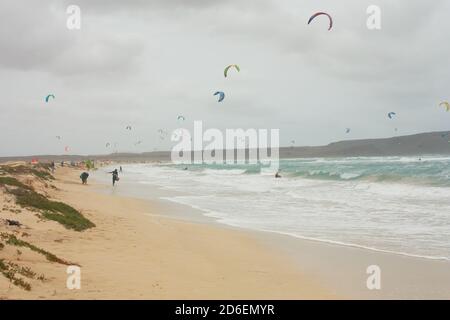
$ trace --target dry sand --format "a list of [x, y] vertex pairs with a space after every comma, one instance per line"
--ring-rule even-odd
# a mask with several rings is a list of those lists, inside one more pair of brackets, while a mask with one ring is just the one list
[[[86, 187], [80, 184], [78, 170], [60, 167], [57, 171], [56, 190], [43, 183], [30, 178], [28, 182], [38, 191], [51, 197], [65, 202], [80, 210], [88, 218], [95, 223], [97, 227], [81, 232], [68, 230], [54, 221], [42, 221], [34, 212], [15, 206], [13, 198], [0, 191], [0, 219], [16, 219], [25, 225], [20, 228], [0, 224], [0, 232], [7, 232], [81, 266], [81, 290], [69, 290], [66, 286], [66, 265], [48, 262], [44, 257], [26, 248], [9, 246], [0, 250], [0, 258], [24, 266], [45, 277], [44, 281], [27, 279], [32, 286], [32, 291], [26, 291], [12, 284], [0, 274], [0, 299], [314, 299], [450, 299], [450, 262], [416, 258], [306, 240], [263, 232], [246, 231], [216, 224], [206, 219], [194, 219], [190, 222], [168, 212], [189, 212], [187, 207], [154, 200], [140, 200], [111, 192], [111, 186], [102, 184], [91, 179]], [[366, 286], [367, 275], [366, 270], [369, 265], [378, 265], [381, 269], [381, 290], [368, 290]]]
[[[0, 251], [0, 256], [28, 267], [39, 274], [44, 274], [47, 281], [32, 281], [32, 291], [26, 291], [9, 283], [5, 277], [0, 276], [0, 298], [7, 299], [242, 299], [290, 299], [335, 298], [315, 277], [301, 273], [289, 257], [255, 239], [250, 233], [202, 224], [197, 224], [161, 217], [158, 213], [159, 204], [128, 198], [108, 195], [95, 192], [94, 188], [109, 188], [91, 180], [87, 186], [80, 185], [79, 172], [69, 168], [60, 168], [56, 174], [58, 191], [51, 191], [50, 195], [75, 207], [96, 224], [96, 227], [82, 232], [71, 231], [52, 221], [41, 222], [31, 213], [23, 211], [19, 214], [2, 211], [2, 218], [13, 218], [19, 216], [24, 225], [17, 234], [27, 232], [25, 239], [64, 259], [81, 265], [81, 290], [70, 290], [66, 288], [67, 266], [49, 262], [30, 250], [20, 248], [21, 254], [11, 248]], [[8, 227], [10, 232], [15, 227]]]

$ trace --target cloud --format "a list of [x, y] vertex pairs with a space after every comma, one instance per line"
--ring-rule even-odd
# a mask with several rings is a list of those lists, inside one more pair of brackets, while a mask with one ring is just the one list
[[[450, 4], [440, 0], [427, 3], [417, 0], [377, 1], [382, 11], [382, 30], [369, 32], [366, 27], [366, 9], [373, 1], [348, 0], [343, 3], [330, 0], [305, 1], [251, 0], [247, 1], [227, 0], [161, 1], [77, 0], [82, 16], [82, 30], [71, 31], [66, 28], [67, 7], [72, 1], [44, 0], [40, 1], [6, 0], [0, 3], [0, 86], [5, 94], [0, 105], [1, 114], [9, 120], [4, 126], [8, 139], [0, 138], [1, 155], [58, 152], [62, 149], [50, 139], [56, 135], [63, 135], [78, 153], [103, 153], [105, 141], [118, 141], [124, 150], [136, 150], [130, 141], [145, 140], [141, 151], [171, 147], [169, 143], [160, 141], [156, 132], [157, 128], [174, 129], [177, 125], [176, 118], [179, 113], [187, 116], [186, 126], [193, 120], [204, 120], [207, 127], [253, 127], [280, 128], [282, 143], [287, 144], [294, 138], [298, 144], [314, 145], [341, 139], [343, 130], [351, 125], [353, 138], [380, 137], [393, 135], [392, 122], [385, 121], [387, 111], [397, 111], [397, 123], [402, 133], [448, 129], [448, 121], [436, 106], [439, 101], [448, 99], [450, 47], [446, 37], [450, 22], [446, 17]], [[335, 20], [333, 31], [327, 31], [327, 22], [320, 19], [307, 26], [308, 17], [318, 10], [329, 12]], [[241, 71], [226, 80], [223, 76], [223, 68], [232, 62], [241, 65]], [[219, 105], [212, 93], [218, 90], [226, 91], [226, 100]], [[136, 129], [131, 137], [124, 135], [122, 128], [131, 123]], [[56, 94], [56, 99], [47, 105], [42, 101], [48, 92]]]
[[139, 37], [123, 34], [115, 34], [104, 28], [104, 19], [99, 19], [98, 30], [94, 27], [88, 25], [80, 31], [72, 31], [66, 28], [66, 7], [60, 5], [56, 6], [48, 1], [25, 3], [21, 1], [9, 1], [7, 5], [3, 4], [0, 18], [0, 41], [1, 55], [0, 66], [6, 69], [14, 69], [24, 71], [41, 71], [55, 74], [59, 76], [67, 76], [81, 74], [95, 74], [104, 73], [108, 75], [113, 70], [123, 72], [134, 63], [134, 59], [138, 57], [143, 48], [143, 42]]

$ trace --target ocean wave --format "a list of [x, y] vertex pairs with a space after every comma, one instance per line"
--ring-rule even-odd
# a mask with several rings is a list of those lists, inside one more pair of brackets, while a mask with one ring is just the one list
[[333, 171], [320, 170], [297, 171], [291, 173], [287, 171], [287, 175], [291, 177], [299, 177], [315, 179], [334, 180], [354, 180], [359, 178], [362, 176], [361, 173], [353, 172], [343, 172], [341, 173]]
[[[413, 184], [450, 187], [450, 157], [419, 157], [370, 157], [336, 158], [286, 159], [280, 160], [280, 169], [283, 177], [296, 179], [300, 178], [316, 180], [347, 181], [360, 181]], [[174, 166], [166, 165], [165, 168], [176, 169], [194, 173], [216, 176], [258, 175], [271, 176], [276, 173], [276, 169], [254, 164], [238, 164], [234, 165], [226, 164], [197, 164], [186, 166]]]
[[175, 195], [170, 196], [171, 200], [200, 209], [205, 216], [212, 217], [219, 222], [238, 227], [287, 234], [301, 238], [400, 254], [437, 259], [450, 258], [449, 223], [450, 194], [449, 190], [450, 160], [437, 158], [429, 161], [401, 161], [377, 158], [373, 163], [367, 159], [314, 161], [310, 159], [280, 160], [282, 179], [273, 179], [274, 168], [251, 165], [191, 165], [187, 166], [171, 165], [139, 165], [126, 167], [125, 178], [140, 183], [146, 183], [176, 191]]
[[450, 261], [450, 257], [435, 255], [429, 255], [397, 250], [391, 250], [386, 248], [382, 248], [350, 242], [328, 239], [319, 237], [305, 236], [295, 232], [290, 232], [272, 229], [267, 227], [245, 226], [237, 220], [230, 219], [228, 215], [217, 210], [206, 209], [200, 205], [192, 203], [197, 203], [200, 197], [193, 197], [196, 199], [190, 201], [190, 197], [176, 196], [178, 197], [163, 197], [163, 199], [176, 203], [185, 205], [200, 211], [207, 217], [213, 218], [218, 222], [233, 227], [265, 232], [283, 235], [305, 240], [324, 243], [334, 245], [349, 247], [378, 252], [411, 257], [433, 260]]
[[247, 171], [244, 169], [205, 169], [201, 172], [204, 174], [219, 175], [240, 175], [245, 173]]

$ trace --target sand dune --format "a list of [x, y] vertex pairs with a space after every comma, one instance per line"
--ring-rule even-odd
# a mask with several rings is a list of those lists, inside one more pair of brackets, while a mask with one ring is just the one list
[[[107, 195], [96, 192], [106, 187], [92, 181], [86, 186], [80, 185], [77, 171], [67, 168], [58, 168], [56, 176], [58, 180], [51, 182], [58, 190], [34, 182], [35, 189], [75, 207], [86, 217], [95, 223], [96, 227], [80, 232], [68, 230], [56, 222], [38, 218], [39, 214], [23, 208], [18, 213], [1, 211], [0, 232], [12, 234], [61, 258], [81, 266], [81, 290], [70, 290], [66, 288], [67, 265], [48, 261], [41, 255], [26, 248], [7, 245], [0, 252], [0, 259], [19, 265], [45, 277], [44, 281], [22, 277], [31, 284], [31, 290], [27, 291], [11, 283], [0, 274], [0, 298], [5, 299], [198, 299], [215, 299], [222, 298], [233, 299], [326, 298], [331, 297], [328, 291], [312, 278], [301, 273], [287, 257], [263, 245], [247, 233], [204, 225], [194, 224], [161, 217], [161, 206], [138, 200]], [[17, 208], [12, 199], [3, 193], [1, 197], [2, 204], [8, 203], [8, 208]], [[21, 221], [22, 227], [7, 226], [3, 223], [6, 218]]]

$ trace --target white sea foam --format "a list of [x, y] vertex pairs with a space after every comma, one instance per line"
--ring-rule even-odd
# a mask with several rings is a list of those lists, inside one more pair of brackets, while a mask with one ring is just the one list
[[[422, 163], [417, 163], [410, 158], [377, 158], [371, 159], [302, 159], [281, 161], [283, 178], [276, 179], [265, 171], [248, 173], [245, 167], [192, 166], [185, 170], [179, 167], [167, 165], [127, 165], [128, 178], [138, 183], [147, 183], [177, 191], [178, 196], [166, 198], [201, 210], [204, 214], [232, 226], [279, 233], [301, 238], [432, 259], [450, 259], [450, 188], [445, 176], [450, 159], [436, 157], [422, 159]], [[393, 172], [395, 179], [377, 181], [377, 175], [384, 177]], [[315, 176], [301, 176], [302, 172], [317, 172]], [[428, 182], [436, 180], [437, 186]]]

